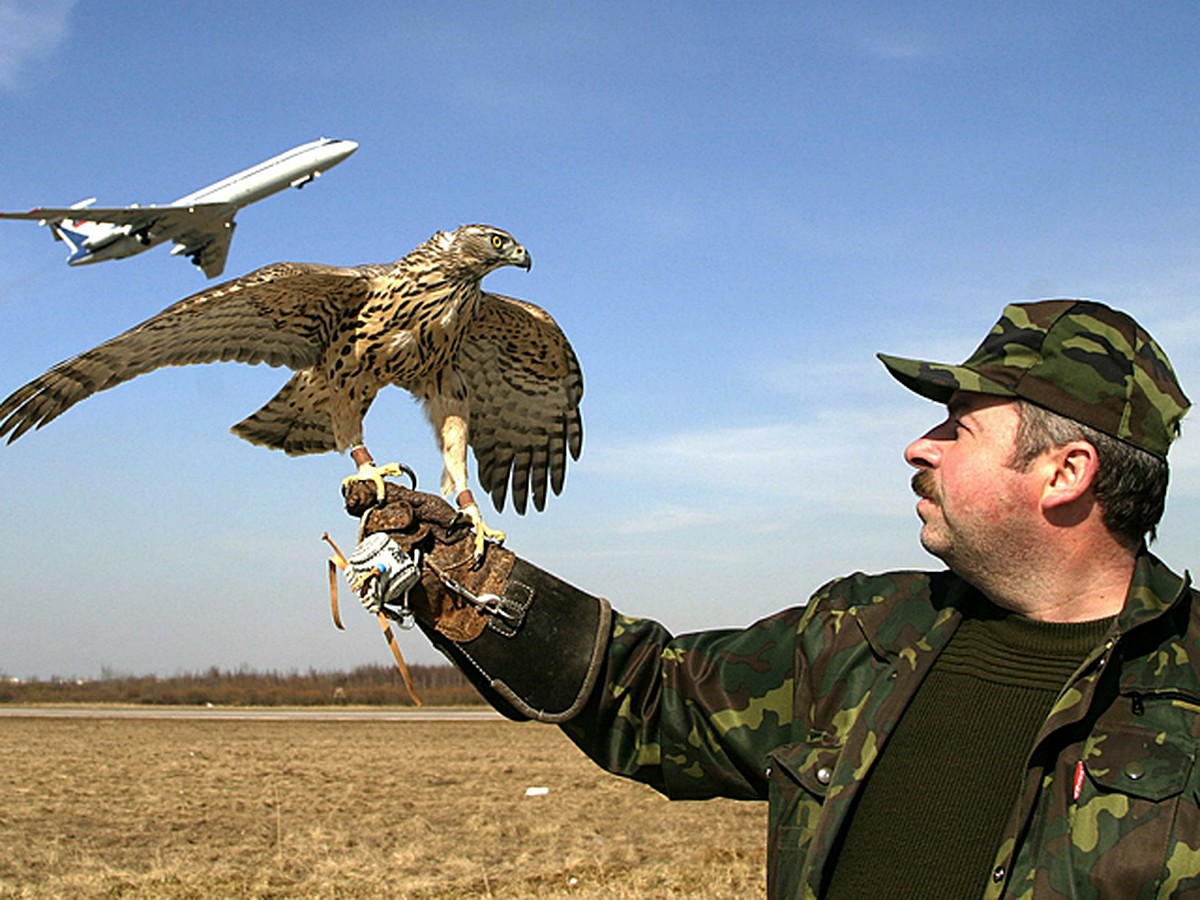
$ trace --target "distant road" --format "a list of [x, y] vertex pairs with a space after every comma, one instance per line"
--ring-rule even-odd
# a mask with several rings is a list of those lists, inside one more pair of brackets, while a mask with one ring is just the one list
[[183, 706], [38, 706], [0, 705], [0, 718], [30, 717], [37, 718], [119, 718], [142, 719], [193, 719], [259, 721], [385, 721], [408, 722], [424, 721], [457, 722], [505, 720], [500, 714], [488, 708], [332, 708], [328, 707], [286, 708], [191, 707]]

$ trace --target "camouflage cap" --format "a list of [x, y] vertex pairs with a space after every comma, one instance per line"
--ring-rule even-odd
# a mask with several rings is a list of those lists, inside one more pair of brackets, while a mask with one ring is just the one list
[[877, 354], [892, 375], [910, 390], [943, 404], [957, 390], [1024, 399], [1165, 458], [1189, 405], [1167, 357], [1151, 336], [1127, 315], [1096, 302], [1064, 299], [1010, 304], [978, 349], [962, 365], [950, 365]]

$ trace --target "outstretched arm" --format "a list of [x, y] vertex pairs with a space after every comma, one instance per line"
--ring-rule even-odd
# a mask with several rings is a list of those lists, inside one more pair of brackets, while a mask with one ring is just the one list
[[510, 718], [556, 722], [585, 753], [609, 771], [644, 782], [674, 798], [732, 797], [745, 799], [766, 797], [766, 753], [791, 739], [795, 641], [801, 610], [786, 611], [743, 630], [706, 632], [674, 638], [658, 623], [613, 614], [606, 601], [585, 593], [491, 543], [482, 561], [476, 564], [469, 528], [442, 499], [389, 484], [386, 504], [368, 513], [375, 496], [367, 487], [353, 486], [347, 496], [347, 511], [363, 520], [363, 534], [383, 531], [421, 559], [422, 579], [410, 594], [411, 612], [437, 647], [459, 666], [489, 701]]
[[569, 737], [600, 765], [617, 774], [648, 783], [674, 799], [698, 799], [721, 796], [743, 799], [765, 799], [767, 753], [790, 740], [794, 698], [793, 671], [799, 610], [788, 610], [745, 629], [701, 632], [674, 637], [657, 622], [615, 615], [604, 676], [581, 713], [562, 726]]

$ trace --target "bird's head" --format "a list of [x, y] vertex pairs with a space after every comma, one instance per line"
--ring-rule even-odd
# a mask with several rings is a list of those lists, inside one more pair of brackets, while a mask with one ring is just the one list
[[475, 273], [480, 277], [500, 267], [510, 265], [529, 270], [532, 264], [531, 258], [525, 248], [507, 231], [487, 225], [474, 224], [462, 226], [449, 234], [448, 248], [459, 264]]

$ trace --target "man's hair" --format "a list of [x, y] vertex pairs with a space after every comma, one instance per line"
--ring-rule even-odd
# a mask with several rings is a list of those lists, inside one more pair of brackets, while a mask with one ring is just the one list
[[1041, 453], [1076, 440], [1086, 441], [1096, 449], [1099, 469], [1092, 488], [1104, 523], [1112, 533], [1133, 549], [1154, 540], [1158, 523], [1163, 515], [1170, 470], [1165, 459], [1076, 421], [1019, 398], [1016, 402], [1020, 420], [1010, 467], [1024, 472]]

